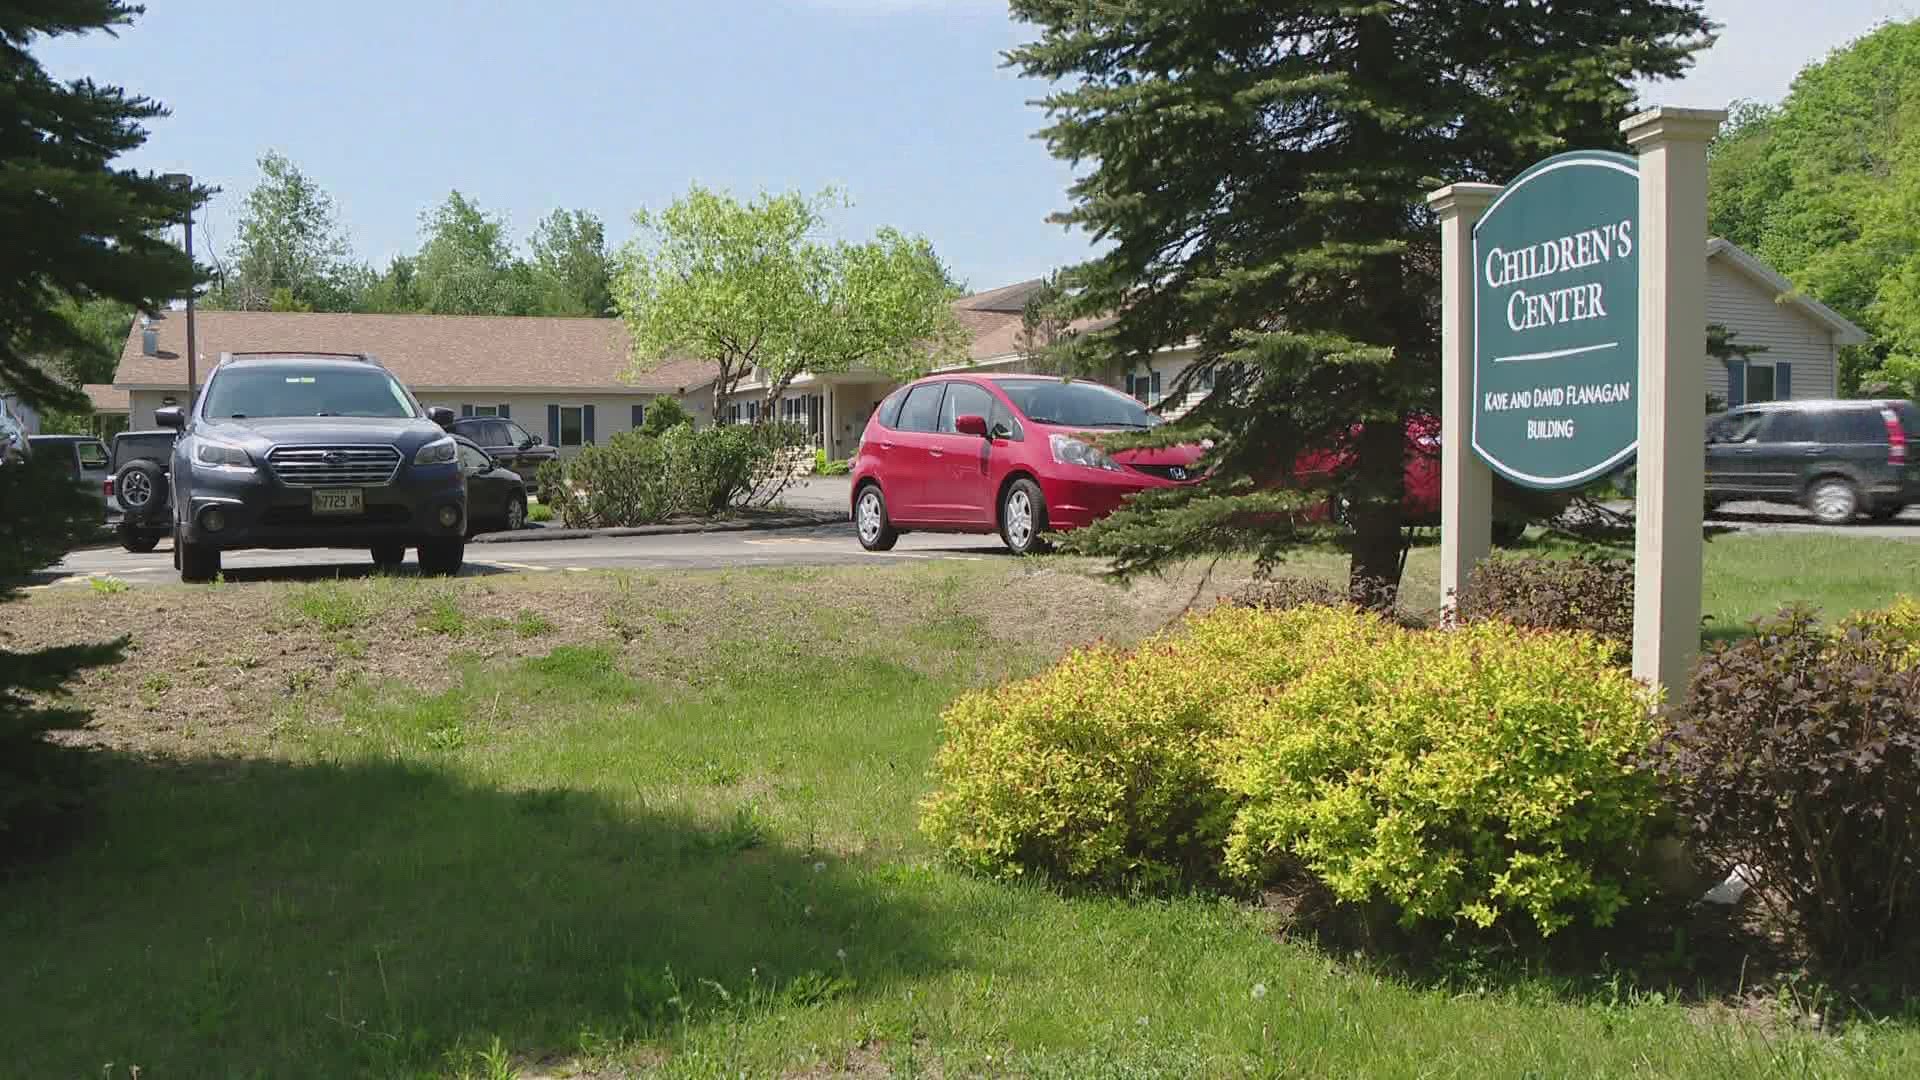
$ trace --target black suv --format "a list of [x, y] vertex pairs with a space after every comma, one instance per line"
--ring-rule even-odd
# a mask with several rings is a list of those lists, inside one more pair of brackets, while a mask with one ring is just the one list
[[139, 553], [151, 551], [172, 532], [168, 477], [177, 432], [169, 430], [118, 433], [113, 439], [106, 483], [107, 523], [127, 551]]
[[1741, 500], [1802, 504], [1823, 524], [1847, 524], [1863, 513], [1876, 520], [1889, 520], [1920, 498], [1920, 463], [1911, 455], [1913, 441], [1920, 432], [1920, 410], [1913, 402], [1896, 400], [1796, 400], [1753, 405], [1712, 416], [1707, 421], [1706, 486], [1708, 505]]
[[544, 464], [558, 459], [558, 450], [524, 429], [510, 418], [495, 416], [469, 416], [452, 421], [447, 427], [451, 433], [468, 438], [501, 465], [517, 473], [529, 488], [538, 494], [538, 472]]
[[468, 498], [455, 440], [440, 427], [452, 419], [450, 409], [425, 410], [399, 381], [369, 356], [254, 352], [223, 357], [189, 414], [175, 407], [157, 410], [156, 422], [182, 431], [172, 454], [171, 478], [175, 563], [184, 581], [208, 581], [220, 572], [221, 551], [244, 548], [356, 547], [369, 550], [376, 565], [397, 566], [409, 546], [417, 547], [423, 573], [455, 574], [463, 562]]

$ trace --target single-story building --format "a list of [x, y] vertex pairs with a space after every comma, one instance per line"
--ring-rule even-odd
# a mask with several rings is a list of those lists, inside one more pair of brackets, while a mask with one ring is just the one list
[[[566, 452], [636, 426], [652, 399], [677, 396], [697, 422], [749, 423], [765, 405], [766, 382], [757, 372], [742, 380], [711, 417], [714, 364], [676, 359], [633, 373], [626, 325], [613, 319], [206, 311], [196, 316], [202, 382], [224, 353], [303, 350], [372, 353], [426, 403], [450, 407], [463, 415], [503, 415]], [[1709, 321], [1729, 327], [1737, 344], [1765, 350], [1729, 364], [1708, 360], [1708, 393], [1730, 404], [1776, 399], [1836, 397], [1839, 349], [1867, 341], [1865, 332], [1827, 307], [1794, 290], [1789, 282], [1739, 247], [1717, 238], [1707, 248]], [[185, 400], [185, 314], [176, 310], [132, 326], [112, 387], [88, 387], [97, 412], [124, 411], [135, 428], [152, 427], [154, 409]], [[832, 459], [851, 457], [872, 411], [900, 382], [879, 372], [802, 373], [777, 402], [775, 418], [803, 425]], [[1025, 307], [1042, 283], [1035, 279], [955, 300], [954, 313], [970, 336], [967, 359], [959, 368], [1011, 372], [1032, 370], [1034, 345], [1024, 324]], [[1166, 401], [1197, 354], [1191, 343], [1163, 350], [1107, 375], [1105, 381], [1170, 416], [1180, 415], [1211, 391], [1203, 382], [1189, 388], [1184, 400]], [[1099, 325], [1088, 321], [1068, 328], [1071, 332]]]
[[1796, 290], [1792, 283], [1756, 257], [1728, 241], [1717, 238], [1708, 242], [1708, 322], [1728, 327], [1735, 345], [1761, 348], [1745, 360], [1722, 364], [1710, 360], [1707, 371], [1707, 393], [1731, 406], [1764, 401], [1839, 397], [1839, 349], [1868, 342], [1870, 335], [1832, 309]]
[[[463, 415], [503, 415], [566, 453], [638, 425], [648, 404], [659, 396], [681, 397], [698, 422], [709, 412], [714, 365], [696, 361], [669, 361], [632, 375], [628, 330], [614, 319], [228, 311], [196, 311], [197, 375], [203, 386], [225, 352], [305, 351], [372, 354], [425, 404], [445, 406]], [[185, 312], [173, 311], [133, 323], [111, 388], [127, 395], [130, 423], [136, 428], [152, 427], [156, 408], [186, 401]]]
[[[1735, 345], [1759, 348], [1745, 360], [1722, 363], [1708, 359], [1708, 394], [1731, 405], [1770, 400], [1838, 397], [1839, 349], [1868, 341], [1867, 333], [1828, 307], [1805, 295], [1756, 257], [1722, 238], [1708, 244], [1708, 320], [1728, 327]], [[853, 453], [869, 414], [899, 383], [874, 373], [851, 372], [797, 377], [781, 402], [780, 415], [789, 419], [825, 418], [812, 426], [830, 455], [840, 459]], [[972, 336], [966, 368], [1013, 372], [1027, 370], [1032, 360], [1023, 318], [1027, 301], [1043, 284], [1037, 279], [956, 300], [955, 312]], [[1103, 380], [1174, 418], [1203, 401], [1212, 387], [1199, 379], [1179, 401], [1165, 401], [1197, 354], [1190, 344], [1162, 350]], [[762, 405], [766, 383], [750, 378], [742, 382], [724, 407], [724, 421], [748, 422]]]

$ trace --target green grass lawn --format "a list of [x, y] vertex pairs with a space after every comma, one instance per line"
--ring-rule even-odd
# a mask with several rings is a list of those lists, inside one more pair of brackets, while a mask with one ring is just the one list
[[[1136, 633], [1158, 621], [1151, 611], [1034, 631], [1033, 607], [1123, 593], [997, 559], [975, 565], [619, 578], [579, 574], [404, 596], [381, 583], [89, 595], [82, 603], [128, 618], [204, 596], [230, 619], [277, 620], [283, 645], [305, 634], [347, 666], [400, 640], [432, 663], [413, 676], [347, 673], [310, 694], [274, 692], [226, 742], [139, 743], [131, 732], [164, 695], [116, 715], [105, 784], [75, 850], [0, 882], [0, 1077], [145, 1077], [916, 1075], [1425, 1077], [1920, 1076], [1920, 1031], [1895, 1021], [1818, 1035], [1791, 1024], [1806, 1000], [1773, 1008], [1684, 1005], [1624, 978], [1412, 981], [1283, 936], [1276, 915], [1227, 898], [1090, 896], [974, 878], [934, 863], [914, 827], [944, 703], [969, 686], [1044, 664], [1065, 642]], [[1709, 607], [1733, 619], [1771, 607], [1758, 592], [1865, 603], [1916, 578], [1908, 547], [1739, 538], [1710, 548]], [[73, 612], [69, 599], [9, 609], [25, 621]], [[287, 682], [266, 662], [243, 681]], [[551, 611], [536, 624], [486, 612]]]

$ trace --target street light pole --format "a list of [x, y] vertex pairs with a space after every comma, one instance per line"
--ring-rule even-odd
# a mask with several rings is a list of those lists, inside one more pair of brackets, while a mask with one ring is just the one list
[[[186, 300], [186, 339], [188, 392], [186, 405], [190, 416], [197, 399], [197, 348], [195, 318], [195, 287], [190, 287]], [[186, 201], [183, 242], [190, 261], [193, 257], [192, 230], [193, 226], [192, 179], [188, 173], [170, 173], [162, 178], [184, 194]]]

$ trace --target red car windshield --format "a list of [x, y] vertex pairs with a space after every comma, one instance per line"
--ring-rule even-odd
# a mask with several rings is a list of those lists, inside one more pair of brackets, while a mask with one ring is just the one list
[[1026, 418], [1036, 423], [1079, 428], [1149, 428], [1163, 423], [1164, 419], [1150, 412], [1133, 398], [1106, 387], [1088, 383], [1066, 382], [1053, 379], [1001, 380], [997, 384]]

